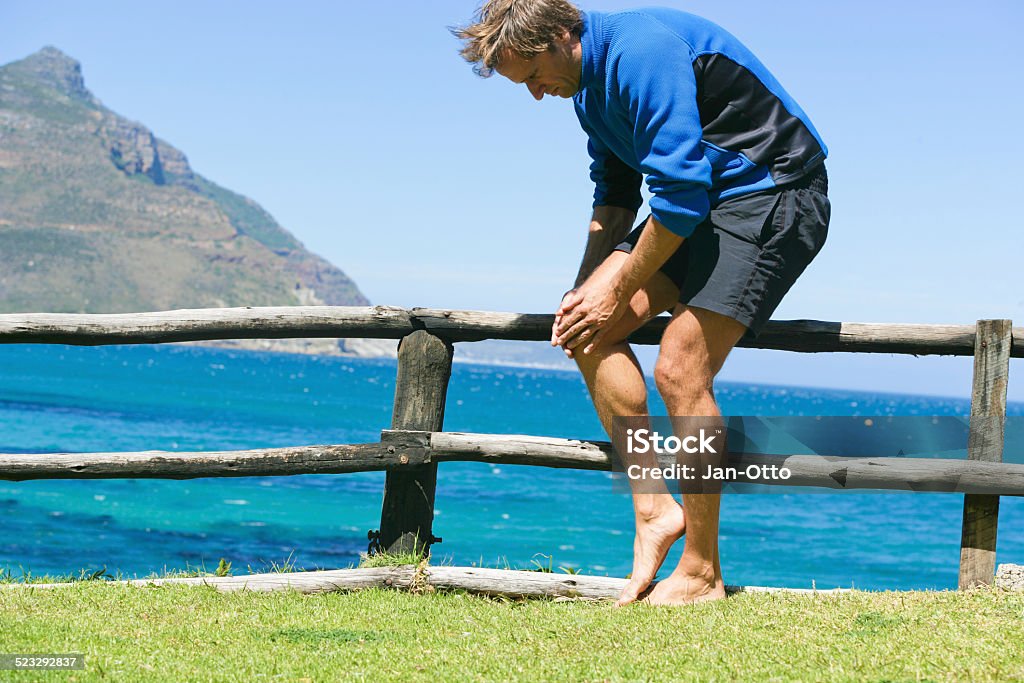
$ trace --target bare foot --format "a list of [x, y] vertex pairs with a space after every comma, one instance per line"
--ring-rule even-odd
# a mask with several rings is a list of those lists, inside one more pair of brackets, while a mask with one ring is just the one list
[[644, 600], [647, 604], [658, 605], [682, 605], [721, 599], [726, 597], [724, 582], [721, 575], [716, 573], [713, 567], [706, 567], [705, 571], [688, 571], [679, 567], [666, 579], [657, 583]]
[[649, 516], [636, 513], [636, 529], [634, 543], [634, 561], [631, 577], [614, 606], [620, 607], [636, 601], [639, 595], [650, 585], [664, 561], [671, 547], [685, 532], [685, 518], [682, 506], [669, 496], [665, 496], [668, 502], [660, 507], [658, 512]]

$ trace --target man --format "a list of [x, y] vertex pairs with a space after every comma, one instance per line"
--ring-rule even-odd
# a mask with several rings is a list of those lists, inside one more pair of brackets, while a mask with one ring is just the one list
[[[580, 122], [589, 139], [590, 173], [596, 187], [588, 240], [577, 280], [557, 309], [551, 340], [577, 360], [605, 429], [612, 435], [612, 417], [647, 415], [646, 388], [639, 364], [625, 340], [630, 333], [661, 312], [672, 309], [655, 369], [656, 385], [671, 416], [721, 416], [713, 395], [713, 381], [730, 351], [744, 334], [755, 336], [825, 241], [830, 212], [824, 164], [827, 150], [805, 113], [750, 51], [723, 29], [699, 17], [669, 9], [644, 9], [617, 13], [581, 12], [567, 0], [490, 0], [480, 9], [475, 23], [455, 32], [464, 42], [462, 54], [485, 77], [494, 72], [525, 86], [537, 101], [546, 95], [572, 99]], [[681, 604], [723, 598], [725, 593], [718, 553], [719, 494], [683, 493], [683, 507], [671, 496], [633, 490], [636, 525], [633, 573], [617, 604], [631, 603], [647, 591], [673, 543], [686, 534], [684, 550], [674, 573], [651, 589], [644, 600], [656, 604]], [[644, 177], [651, 193], [649, 217], [629, 233], [641, 202], [640, 185]]]

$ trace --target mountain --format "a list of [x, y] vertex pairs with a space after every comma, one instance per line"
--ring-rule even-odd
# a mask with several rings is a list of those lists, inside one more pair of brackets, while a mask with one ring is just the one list
[[308, 250], [254, 201], [235, 193], [194, 172], [184, 154], [146, 128], [109, 110], [85, 87], [80, 64], [56, 48], [50, 47], [0, 68], [0, 254], [0, 312], [123, 312], [211, 307], [287, 305], [368, 305], [368, 300], [341, 270]]

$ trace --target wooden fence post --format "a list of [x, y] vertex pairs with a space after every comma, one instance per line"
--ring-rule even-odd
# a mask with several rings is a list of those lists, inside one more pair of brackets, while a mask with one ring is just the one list
[[[451, 372], [453, 349], [452, 344], [424, 330], [417, 330], [402, 338], [399, 346], [392, 429], [431, 431], [442, 431], [447, 390]], [[425, 556], [434, 540], [432, 528], [437, 471], [437, 463], [387, 470], [378, 543], [379, 550], [390, 553], [415, 553]]]
[[[1002, 462], [1009, 363], [1012, 341], [1011, 320], [979, 320], [977, 324], [968, 455], [968, 459], [990, 462]], [[961, 590], [980, 585], [991, 585], [994, 580], [999, 501], [999, 495], [966, 494], [964, 500], [959, 577], [958, 585]]]

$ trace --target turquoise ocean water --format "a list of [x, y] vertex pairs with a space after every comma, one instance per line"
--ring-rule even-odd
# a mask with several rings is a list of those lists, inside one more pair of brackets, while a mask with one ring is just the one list
[[[12, 345], [0, 347], [0, 453], [166, 450], [213, 450], [375, 441], [389, 425], [395, 373], [395, 361], [330, 358], [172, 346], [77, 347]], [[175, 481], [131, 480], [0, 482], [0, 566], [15, 575], [105, 570], [131, 575], [201, 566], [211, 570], [222, 556], [238, 571], [259, 571], [288, 558], [300, 568], [338, 568], [356, 564], [368, 530], [378, 528], [384, 474], [361, 474]], [[963, 498], [955, 494], [726, 495], [723, 504], [721, 554], [726, 581], [735, 584], [899, 589], [954, 588], [956, 583]], [[435, 561], [529, 568], [537, 564], [578, 568], [587, 573], [624, 576], [631, 568], [632, 512], [629, 496], [615, 493], [608, 474], [467, 463], [444, 463], [438, 476]], [[605, 439], [578, 374], [563, 371], [455, 364], [444, 425], [447, 430]], [[715, 391], [726, 415], [967, 415], [968, 400], [723, 383]], [[1018, 498], [1002, 498], [997, 562], [1024, 562], [1024, 506]], [[652, 395], [651, 413], [664, 414], [662, 403]], [[1009, 413], [1024, 416], [1024, 404], [1012, 404]]]

